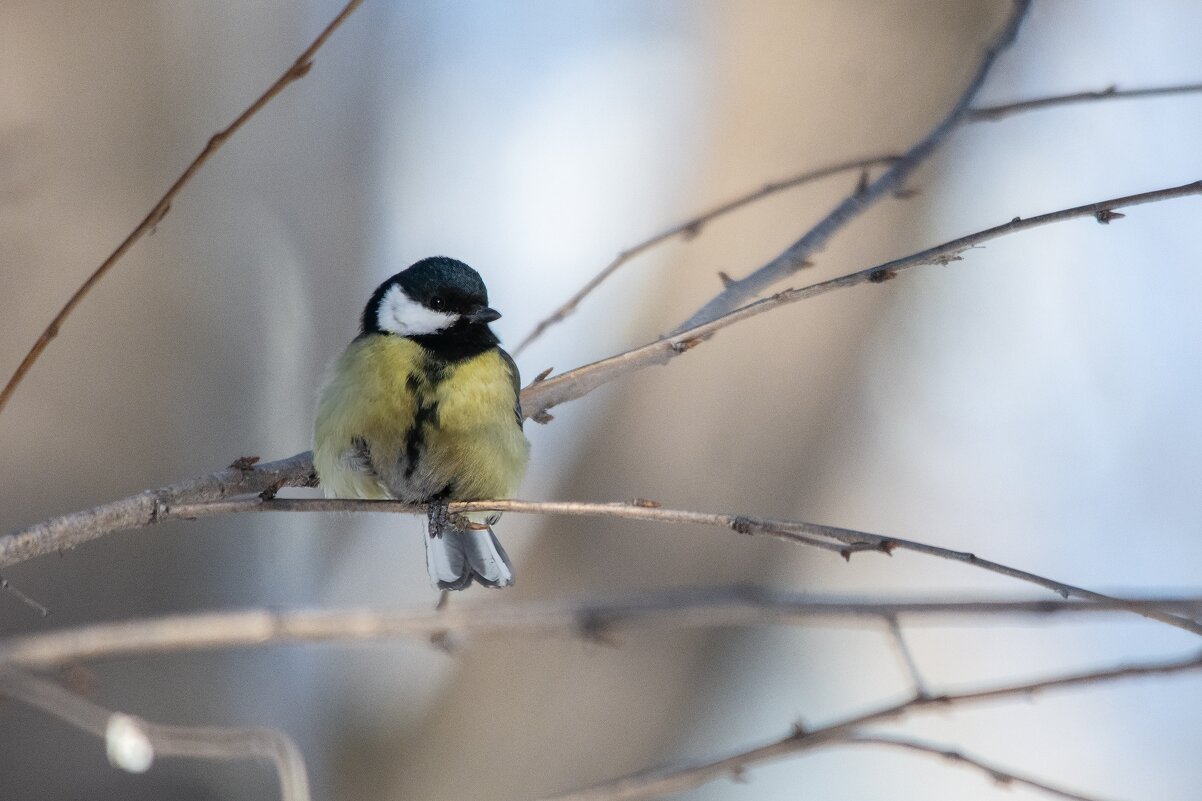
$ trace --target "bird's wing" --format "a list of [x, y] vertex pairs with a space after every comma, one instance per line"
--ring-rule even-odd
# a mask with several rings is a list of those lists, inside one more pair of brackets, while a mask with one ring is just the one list
[[508, 352], [503, 349], [497, 348], [508, 369], [514, 392], [514, 410], [519, 428], [524, 428], [524, 418], [521, 407], [520, 395], [521, 389], [520, 372], [515, 362]]

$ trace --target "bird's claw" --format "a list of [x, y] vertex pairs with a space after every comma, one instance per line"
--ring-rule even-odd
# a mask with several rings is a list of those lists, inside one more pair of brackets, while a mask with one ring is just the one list
[[445, 500], [433, 500], [427, 505], [428, 523], [429, 523], [428, 530], [430, 538], [436, 538], [441, 537], [443, 532], [449, 525], [453, 525], [452, 517], [449, 511], [448, 505]]

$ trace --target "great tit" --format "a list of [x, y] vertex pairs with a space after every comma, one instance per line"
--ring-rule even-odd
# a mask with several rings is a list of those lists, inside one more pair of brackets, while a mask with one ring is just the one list
[[491, 529], [499, 514], [448, 515], [447, 501], [512, 497], [523, 477], [529, 453], [519, 398], [520, 382], [517, 366], [488, 326], [501, 315], [489, 306], [486, 287], [478, 273], [461, 261], [434, 256], [418, 262], [382, 283], [372, 294], [362, 314], [360, 333], [340, 356], [320, 395], [314, 433], [314, 465], [327, 497], [398, 500], [428, 506], [427, 567], [433, 584], [440, 589], [461, 590], [475, 581], [486, 587], [505, 587], [514, 584], [513, 566]]

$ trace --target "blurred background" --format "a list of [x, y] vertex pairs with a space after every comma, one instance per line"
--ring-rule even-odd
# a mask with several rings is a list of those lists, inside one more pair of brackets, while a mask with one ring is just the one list
[[[370, 2], [356, 13], [317, 56], [315, 67], [229, 142], [71, 319], [0, 417], [0, 522], [5, 530], [222, 467], [243, 454], [278, 459], [308, 448], [316, 388], [326, 364], [347, 344], [371, 288], [421, 256], [447, 254], [482, 272], [510, 347], [622, 248], [736, 194], [809, 167], [908, 147], [947, 111], [1009, 8], [1009, 2]], [[535, 451], [523, 498], [607, 501], [649, 496], [669, 507], [796, 518], [906, 537], [967, 551], [1096, 590], [1137, 593], [1199, 592], [1201, 463], [1198, 199], [1140, 207], [1105, 229], [1087, 219], [996, 241], [947, 268], [927, 267], [888, 284], [829, 294], [735, 326], [667, 368], [644, 371], [557, 410], [553, 424], [527, 427]], [[798, 718], [817, 726], [906, 696], [908, 679], [879, 629], [623, 632], [618, 649], [575, 641], [486, 638], [451, 656], [416, 643], [290, 647], [105, 661], [84, 673], [96, 701], [160, 722], [280, 726], [300, 742], [319, 799], [527, 798], [572, 789], [666, 761], [720, 754], [784, 735]], [[333, 1], [92, 2], [3, 0], [0, 10], [0, 371], [6, 379], [59, 305], [146, 213], [202, 145], [277, 77], [342, 5]], [[49, 620], [0, 595], [3, 634], [172, 612], [263, 606], [432, 606], [415, 518], [274, 515], [199, 522], [119, 535], [5, 570], [4, 577], [54, 610]], [[862, 268], [1005, 220], [1202, 178], [1202, 96], [1081, 104], [963, 128], [912, 182], [915, 198], [884, 202], [844, 231], [795, 284]], [[516, 562], [520, 584], [505, 599], [610, 599], [641, 590], [747, 582], [788, 590], [870, 597], [1038, 596], [1033, 588], [914, 554], [838, 556], [716, 530], [508, 515], [499, 530]], [[1023, 772], [1106, 798], [1189, 798], [1202, 780], [1202, 678], [1134, 682], [924, 716], [893, 728], [947, 742]], [[551, 365], [560, 371], [645, 342], [672, 328], [720, 289], [719, 270], [739, 277], [779, 253], [856, 184], [851, 174], [771, 198], [631, 264], [517, 360], [527, 379]], [[1037, 4], [980, 98], [990, 103], [1055, 93], [1197, 81], [1202, 7], [1187, 0], [1142, 4], [1079, 1]], [[276, 779], [264, 765], [164, 760], [140, 777], [109, 768], [100, 743], [22, 706], [0, 701], [0, 797], [15, 799], [272, 799]], [[1120, 618], [915, 627], [908, 636], [927, 681], [947, 690], [1196, 650], [1195, 637], [1147, 621]], [[718, 780], [689, 799], [1035, 798], [920, 755], [834, 748], [750, 770], [745, 784]], [[474, 589], [451, 604], [499, 599]]]

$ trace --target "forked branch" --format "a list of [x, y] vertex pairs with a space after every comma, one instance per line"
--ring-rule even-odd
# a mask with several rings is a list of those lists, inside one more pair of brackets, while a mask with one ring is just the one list
[[[877, 156], [841, 162], [810, 170], [779, 180], [767, 183], [753, 190], [743, 193], [716, 207], [676, 225], [619, 253], [616, 257], [566, 301], [538, 323], [516, 348], [514, 354], [519, 354], [549, 328], [565, 319], [601, 284], [626, 263], [656, 246], [675, 238], [689, 239], [699, 234], [702, 229], [714, 220], [771, 196], [833, 175], [852, 170], [866, 170], [872, 167], [893, 164], [902, 157], [896, 154], [881, 154]], [[1202, 93], [1202, 82], [1135, 89], [1120, 89], [1113, 85], [1104, 89], [1046, 96], [997, 105], [973, 107], [961, 119], [962, 123], [970, 123], [1001, 120], [1020, 113], [1088, 102], [1161, 97]]]
[[799, 754], [815, 748], [850, 742], [865, 735], [867, 727], [897, 720], [919, 712], [935, 709], [944, 711], [983, 701], [1023, 698], [1051, 690], [1096, 686], [1128, 678], [1186, 673], [1202, 668], [1202, 656], [1194, 655], [1182, 659], [1139, 663], [1101, 670], [1055, 676], [1036, 682], [1004, 685], [968, 692], [930, 696], [916, 696], [907, 701], [822, 727], [808, 730], [800, 725], [779, 740], [719, 757], [687, 764], [664, 765], [578, 791], [545, 798], [540, 801], [645, 801], [685, 792], [722, 777], [741, 776], [746, 769], [757, 764]]
[[302, 755], [294, 742], [282, 731], [266, 728], [202, 727], [158, 724], [104, 708], [56, 683], [13, 668], [0, 669], [0, 694], [36, 708], [104, 742], [110, 761], [115, 767], [137, 773], [147, 770], [155, 759], [162, 757], [181, 757], [214, 760], [264, 759], [271, 762], [279, 777], [281, 801], [309, 801], [310, 796], [307, 773]]

